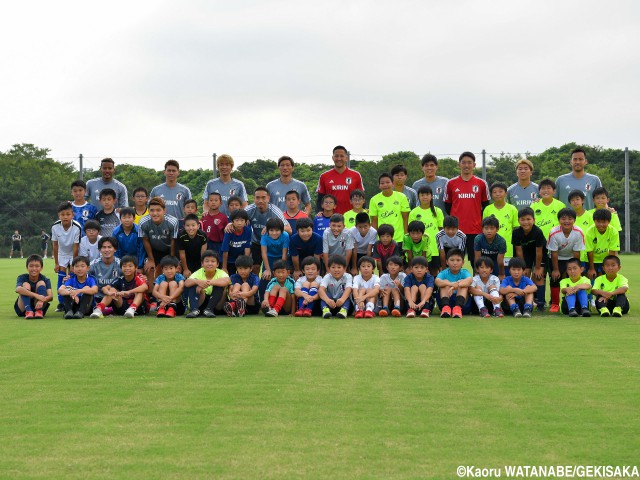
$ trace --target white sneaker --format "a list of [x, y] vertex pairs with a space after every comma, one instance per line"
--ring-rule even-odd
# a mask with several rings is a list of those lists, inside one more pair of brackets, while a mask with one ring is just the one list
[[276, 317], [278, 316], [278, 312], [273, 308], [271, 308], [267, 313], [266, 311], [265, 316], [270, 317]]
[[96, 307], [93, 311], [90, 316], [90, 318], [103, 318], [103, 313], [100, 309]]
[[596, 309], [596, 301], [595, 297], [592, 297], [591, 301], [590, 302], [591, 308]]
[[123, 316], [126, 318], [134, 318], [136, 310], [132, 307], [129, 307], [125, 312]]

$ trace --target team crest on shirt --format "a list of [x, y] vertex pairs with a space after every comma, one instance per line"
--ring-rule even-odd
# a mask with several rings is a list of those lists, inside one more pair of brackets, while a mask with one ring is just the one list
[[585, 190], [590, 191], [591, 189], [591, 184], [589, 183], [588, 182], [585, 186]]
[[540, 215], [542, 213], [541, 209], [536, 209], [536, 212], [535, 210], [536, 215]]
[[476, 185], [475, 184], [472, 188], [472, 190], [475, 194], [476, 193], [479, 191], [479, 187]]
[[219, 225], [220, 221], [217, 217], [214, 221], [215, 226], [216, 225]]
[[399, 205], [399, 201], [395, 200], [397, 201], [394, 201], [394, 205]]
[[229, 196], [234, 196], [235, 194], [235, 188], [234, 190], [233, 188], [229, 190]]
[[183, 194], [181, 193], [177, 193], [176, 196], [176, 200], [178, 201], [182, 200], [183, 196]]
[[597, 242], [597, 238], [594, 238], [593, 240], [593, 244], [596, 244]]
[[442, 187], [437, 187], [436, 189], [436, 193], [439, 194], [443, 193], [442, 192]]
[[532, 200], [536, 200], [537, 196], [535, 192], [531, 192], [531, 194], [530, 195]]
[[423, 217], [422, 216], [421, 214], [417, 214], [416, 217], [417, 220], [419, 220]]
[[383, 207], [384, 205], [384, 203], [382, 202], [380, 202], [376, 205], [379, 207]]
[[352, 181], [351, 177], [347, 177], [345, 181], [346, 184], [349, 185], [353, 182]]

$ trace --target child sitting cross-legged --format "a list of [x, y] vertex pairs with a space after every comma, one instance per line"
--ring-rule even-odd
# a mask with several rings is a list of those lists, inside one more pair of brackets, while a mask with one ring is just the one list
[[126, 318], [134, 318], [134, 314], [146, 314], [146, 293], [149, 288], [143, 275], [137, 273], [138, 257], [126, 255], [121, 259], [120, 265], [123, 275], [110, 284], [103, 287], [102, 290], [104, 296], [91, 315], [91, 318], [102, 318], [105, 307], [112, 306], [115, 314], [122, 315]]
[[295, 317], [311, 317], [315, 306], [319, 298], [318, 290], [322, 279], [319, 274], [321, 266], [320, 261], [314, 256], [308, 256], [302, 262], [301, 267], [303, 275], [299, 277], [295, 284], [295, 293], [298, 308], [295, 313]]
[[273, 263], [273, 277], [269, 282], [265, 290], [265, 298], [262, 303], [262, 310], [266, 317], [276, 317], [282, 312], [286, 314], [292, 312], [293, 300], [293, 296], [295, 289], [295, 284], [293, 280], [289, 275], [286, 260], [278, 260]]
[[591, 317], [589, 309], [588, 293], [591, 289], [591, 282], [587, 277], [582, 275], [583, 269], [580, 261], [576, 258], [571, 258], [566, 263], [566, 272], [568, 276], [560, 281], [560, 290], [563, 296], [561, 307], [562, 313], [567, 314], [571, 317]]
[[380, 289], [380, 280], [378, 276], [374, 274], [375, 266], [375, 260], [369, 256], [363, 256], [358, 261], [358, 268], [360, 273], [353, 278], [353, 298], [355, 309], [355, 318], [371, 318], [375, 317], [374, 308]]
[[410, 261], [411, 274], [410, 272], [403, 281], [405, 296], [408, 305], [407, 318], [413, 318], [419, 311], [421, 317], [428, 318], [433, 309], [434, 301], [432, 296], [434, 288], [434, 278], [428, 272], [428, 262], [425, 257], [417, 256]]
[[509, 267], [510, 275], [504, 278], [501, 283], [500, 293], [505, 297], [506, 306], [515, 318], [522, 317], [530, 318], [532, 313], [534, 296], [537, 291], [537, 287], [532, 280], [524, 275], [526, 265], [523, 259], [516, 257], [511, 259]]
[[485, 318], [489, 318], [492, 312], [497, 317], [503, 317], [504, 314], [500, 306], [503, 297], [499, 294], [500, 285], [500, 281], [498, 277], [493, 275], [494, 265], [492, 259], [488, 257], [481, 256], [476, 260], [474, 265], [477, 273], [472, 279], [472, 283], [469, 289], [481, 317]]
[[[229, 301], [225, 303], [224, 309], [228, 316], [235, 317], [242, 317], [247, 313], [252, 315], [258, 313], [260, 305], [258, 291], [260, 280], [259, 276], [252, 272], [253, 264], [253, 258], [249, 255], [239, 255], [234, 260], [234, 268], [237, 272], [230, 276], [231, 285], [229, 289]], [[237, 210], [241, 213], [245, 210]]]
[[175, 257], [170, 255], [162, 258], [159, 265], [163, 273], [157, 277], [153, 289], [153, 297], [158, 300], [157, 317], [167, 317], [172, 318], [177, 315], [183, 315], [185, 308], [182, 299], [182, 295], [184, 288], [185, 280], [184, 276], [177, 271], [180, 264], [179, 260]]
[[[185, 281], [185, 285], [189, 302], [190, 311], [185, 318], [197, 318], [202, 314], [208, 318], [216, 318], [215, 311], [222, 301], [226, 288], [230, 283], [230, 279], [227, 273], [219, 267], [219, 257], [217, 252], [210, 250], [206, 250], [201, 257], [201, 268], [192, 273], [190, 277]], [[204, 304], [204, 313], [200, 310]]]
[[388, 273], [381, 275], [380, 280], [380, 294], [382, 306], [378, 314], [381, 318], [389, 315], [391, 302], [393, 302], [392, 306], [391, 315], [399, 318], [402, 314], [404, 288], [403, 283], [407, 275], [403, 270], [403, 259], [399, 256], [391, 256], [387, 261], [387, 269]]

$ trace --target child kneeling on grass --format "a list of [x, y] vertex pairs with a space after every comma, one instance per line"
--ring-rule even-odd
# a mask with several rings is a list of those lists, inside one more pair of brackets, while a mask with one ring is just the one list
[[302, 261], [301, 268], [304, 275], [299, 277], [295, 284], [295, 293], [298, 308], [294, 315], [297, 317], [311, 317], [319, 296], [318, 290], [322, 279], [319, 275], [321, 266], [320, 262], [314, 255], [306, 258]]
[[489, 318], [492, 312], [497, 317], [503, 317], [504, 314], [500, 306], [503, 297], [499, 294], [500, 285], [500, 281], [498, 277], [492, 274], [494, 267], [492, 259], [488, 257], [482, 256], [475, 260], [475, 269], [477, 273], [472, 279], [472, 283], [469, 289], [481, 318]]
[[173, 318], [177, 315], [181, 315], [185, 312], [185, 307], [182, 300], [182, 294], [184, 290], [185, 283], [185, 279], [183, 275], [177, 272], [180, 262], [175, 256], [164, 256], [160, 262], [159, 266], [163, 273], [157, 277], [153, 289], [153, 297], [159, 301], [156, 317], [164, 317]]
[[[252, 272], [253, 264], [253, 258], [249, 255], [239, 255], [234, 260], [234, 270], [237, 272], [230, 276], [229, 301], [224, 304], [224, 309], [228, 316], [233, 317], [244, 317], [246, 313], [253, 315], [258, 313], [260, 305], [258, 290], [259, 288], [260, 279], [258, 275]], [[244, 212], [244, 210], [239, 210], [236, 212]]]
[[330, 257], [328, 261], [329, 271], [324, 277], [320, 285], [319, 296], [321, 300], [322, 314], [323, 318], [327, 319], [335, 315], [339, 318], [344, 319], [348, 316], [351, 304], [350, 299], [352, 288], [352, 276], [346, 272], [347, 266], [346, 258], [336, 255]]
[[201, 309], [204, 304], [205, 308], [202, 314], [208, 318], [215, 318], [218, 308], [223, 300], [224, 294], [227, 287], [230, 283], [230, 279], [227, 273], [219, 267], [219, 258], [218, 253], [211, 250], [206, 250], [201, 257], [201, 262], [202, 268], [192, 273], [190, 277], [184, 283], [189, 301], [190, 312], [186, 316], [186, 318], [196, 318], [201, 315]]
[[357, 266], [360, 272], [353, 280], [353, 298], [355, 309], [355, 318], [371, 318], [375, 317], [374, 308], [380, 289], [380, 278], [374, 274], [376, 260], [369, 256], [365, 256], [358, 259]]
[[424, 257], [415, 256], [410, 263], [411, 273], [406, 276], [403, 284], [404, 286], [405, 296], [408, 305], [407, 318], [415, 318], [416, 312], [420, 312], [420, 317], [427, 318], [429, 317], [434, 305], [434, 301], [432, 296], [434, 287], [434, 278], [428, 272], [428, 260]]
[[88, 275], [89, 265], [88, 257], [78, 256], [71, 261], [71, 268], [74, 274], [66, 279], [63, 285], [59, 288], [58, 293], [62, 296], [65, 313], [64, 319], [81, 319], [91, 311], [94, 297], [98, 292], [98, 285], [93, 277]]
[[14, 304], [14, 310], [19, 317], [24, 317], [27, 319], [43, 319], [53, 297], [51, 283], [47, 277], [41, 274], [43, 267], [43, 260], [41, 256], [33, 254], [28, 257], [26, 263], [27, 273], [18, 276], [16, 282], [16, 293], [19, 295]]
[[601, 317], [619, 317], [629, 312], [630, 306], [629, 301], [626, 295], [628, 288], [628, 280], [617, 272], [621, 269], [619, 256], [609, 255], [603, 259], [603, 267], [605, 274], [596, 278], [592, 289], [592, 293], [596, 299], [596, 305]]
[[582, 275], [583, 269], [580, 260], [575, 257], [566, 261], [566, 272], [568, 276], [560, 281], [560, 289], [563, 296], [561, 307], [562, 314], [567, 314], [571, 317], [591, 317], [589, 309], [588, 293], [591, 289], [591, 282], [587, 277]]
[[148, 287], [145, 277], [137, 272], [138, 259], [134, 256], [126, 255], [120, 261], [120, 265], [123, 275], [109, 285], [104, 286], [102, 290], [104, 295], [100, 303], [97, 304], [90, 318], [101, 318], [106, 307], [112, 306], [115, 314], [122, 315], [126, 318], [133, 318], [137, 314], [144, 315], [147, 310], [146, 294]]
[[282, 312], [286, 314], [291, 313], [293, 306], [293, 295], [295, 291], [295, 283], [289, 274], [286, 260], [278, 260], [273, 263], [273, 277], [268, 284], [265, 290], [265, 298], [262, 304], [262, 309], [265, 316], [272, 317], [276, 317]]
[[500, 294], [504, 295], [506, 304], [505, 306], [516, 318], [523, 317], [530, 318], [533, 310], [533, 304], [534, 296], [537, 291], [537, 287], [532, 280], [524, 275], [526, 264], [523, 259], [516, 257], [511, 259], [509, 266], [510, 275], [504, 278], [501, 283]]
[[387, 261], [387, 269], [388, 273], [384, 274], [380, 277], [380, 295], [382, 307], [378, 314], [381, 317], [389, 316], [390, 302], [393, 301], [393, 308], [390, 314], [395, 317], [401, 317], [404, 300], [403, 296], [404, 288], [403, 283], [407, 275], [403, 270], [403, 259], [399, 256], [391, 256]]
[[467, 301], [469, 287], [472, 282], [472, 277], [469, 271], [463, 268], [464, 260], [464, 254], [462, 250], [455, 248], [448, 250], [446, 257], [446, 262], [448, 267], [441, 271], [437, 276], [435, 280], [435, 285], [439, 290], [439, 299], [438, 304], [441, 311], [441, 318], [461, 318], [463, 314], [470, 312], [470, 299]]

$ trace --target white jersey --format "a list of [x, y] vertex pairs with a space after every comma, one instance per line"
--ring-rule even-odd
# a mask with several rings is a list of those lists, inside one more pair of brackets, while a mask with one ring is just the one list
[[356, 226], [355, 226], [349, 229], [349, 231], [353, 238], [355, 247], [357, 248], [357, 253], [362, 255], [367, 253], [369, 245], [374, 245], [377, 239], [377, 232], [375, 228], [371, 227], [365, 236], [363, 238]]
[[[294, 288], [297, 289], [301, 289], [303, 288], [303, 284], [308, 281], [305, 275], [298, 278], [298, 279], [295, 283]], [[319, 275], [313, 280], [309, 282], [316, 282], [319, 286], [322, 280], [324, 280], [322, 276]]]
[[[394, 281], [388, 272], [380, 277], [380, 289], [388, 288], [393, 289], [398, 289], [398, 288]], [[406, 273], [401, 271], [397, 274], [396, 280], [399, 280], [402, 286], [406, 277]], [[402, 287], [400, 290], [402, 291]]]
[[479, 289], [484, 293], [490, 293], [493, 291], [499, 290], [500, 286], [500, 281], [498, 277], [491, 274], [485, 284], [478, 274], [473, 277], [471, 286], [475, 288]]
[[328, 297], [335, 300], [341, 297], [344, 293], [347, 288], [352, 288], [352, 277], [350, 273], [346, 273], [339, 279], [335, 278], [329, 273], [324, 276], [320, 285], [320, 286], [325, 287]]
[[373, 289], [380, 286], [380, 279], [377, 275], [373, 274], [369, 280], [364, 280], [362, 276], [359, 274], [354, 277], [353, 282], [353, 289], [359, 289], [363, 288], [368, 289]]
[[100, 258], [100, 254], [98, 246], [99, 240], [103, 237], [99, 234], [95, 242], [96, 243], [91, 244], [87, 236], [82, 237], [79, 244], [79, 255], [89, 257], [90, 263], [99, 258]]
[[568, 236], [565, 236], [560, 225], [558, 225], [551, 230], [549, 235], [547, 247], [549, 252], [558, 252], [558, 260], [568, 260], [574, 257], [573, 252], [581, 251], [585, 250], [585, 244], [583, 231], [578, 227], [574, 226]]
[[60, 220], [53, 224], [51, 240], [58, 243], [58, 264], [61, 266], [66, 267], [70, 265], [73, 258], [73, 245], [79, 243], [82, 231], [82, 228], [79, 223], [73, 220], [68, 230], [65, 230]]

